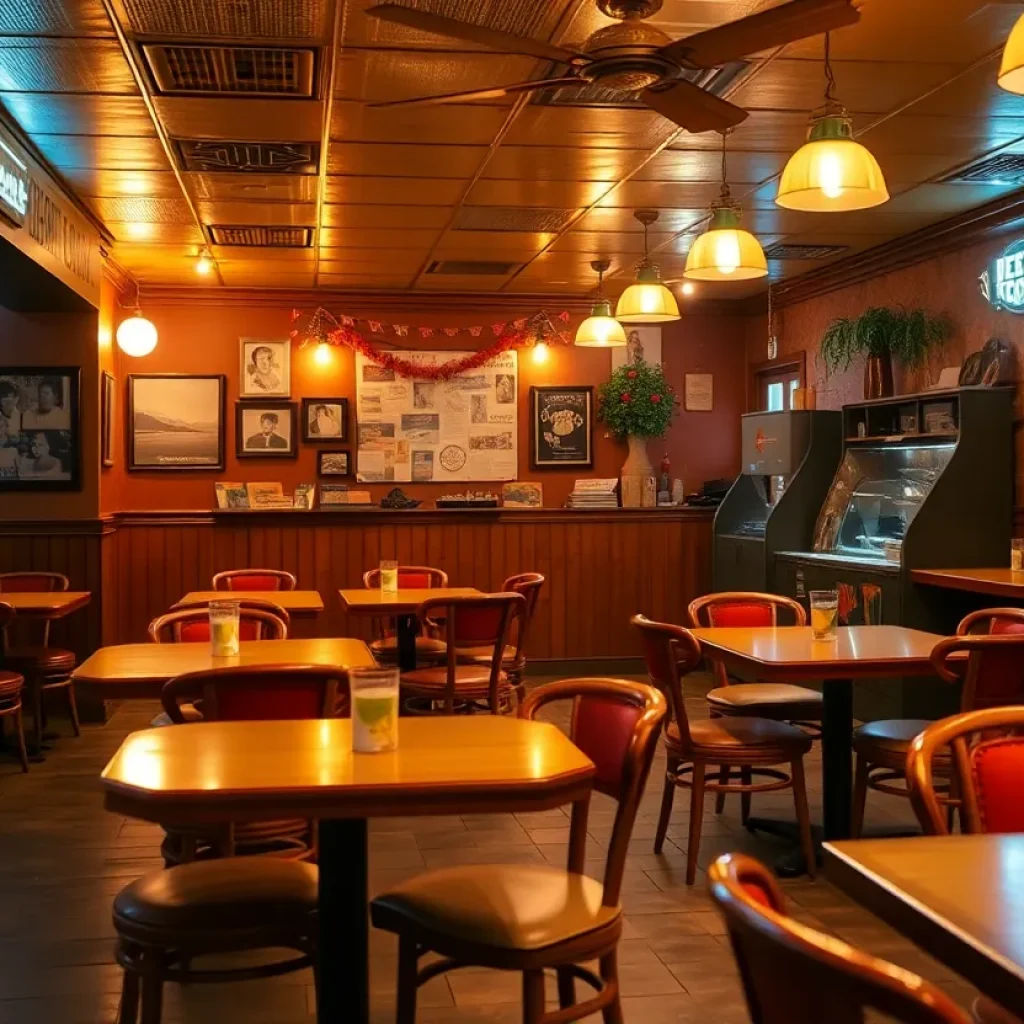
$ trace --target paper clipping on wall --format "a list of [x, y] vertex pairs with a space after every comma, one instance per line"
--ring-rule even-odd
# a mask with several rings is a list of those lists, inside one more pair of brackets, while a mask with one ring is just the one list
[[[509, 351], [480, 367], [446, 381], [406, 379], [373, 364], [362, 355], [356, 354], [357, 426], [357, 480], [365, 482], [426, 482], [516, 480], [518, 469], [518, 373], [517, 352]], [[447, 351], [409, 353], [408, 359], [425, 366], [439, 365], [465, 353]]]

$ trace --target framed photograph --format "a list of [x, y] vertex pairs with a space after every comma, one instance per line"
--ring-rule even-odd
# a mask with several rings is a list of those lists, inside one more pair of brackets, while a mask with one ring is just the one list
[[531, 468], [593, 468], [593, 388], [589, 386], [534, 386], [530, 391]]
[[158, 470], [225, 469], [225, 409], [226, 377], [219, 375], [128, 374], [127, 446], [129, 470]]
[[322, 477], [346, 477], [350, 475], [350, 453], [346, 451], [318, 451], [317, 456], [318, 475]]
[[240, 383], [239, 392], [241, 397], [290, 397], [290, 340], [267, 340], [240, 338]]
[[502, 488], [502, 505], [507, 508], [541, 508], [543, 504], [543, 487], [542, 483], [523, 482], [505, 483]]
[[79, 367], [18, 367], [9, 369], [0, 368], [0, 492], [13, 491], [80, 490], [80, 424], [79, 395], [81, 371]]
[[301, 408], [302, 440], [311, 443], [323, 442], [346, 443], [348, 439], [348, 398], [303, 398]]
[[101, 450], [102, 466], [111, 468], [114, 464], [114, 422], [116, 402], [116, 379], [108, 372], [104, 370], [102, 374], [101, 409]]
[[267, 457], [294, 458], [297, 454], [298, 422], [298, 407], [296, 403], [268, 399], [259, 401], [236, 402], [236, 457]]

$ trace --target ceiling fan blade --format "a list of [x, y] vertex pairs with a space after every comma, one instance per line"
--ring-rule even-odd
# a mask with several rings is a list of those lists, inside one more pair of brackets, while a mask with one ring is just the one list
[[703, 68], [720, 66], [748, 55], [856, 23], [860, 19], [859, 8], [862, 0], [792, 0], [778, 6], [691, 36], [663, 47], [660, 53], [670, 59]]
[[386, 107], [412, 105], [424, 106], [466, 102], [494, 98], [500, 98], [508, 95], [567, 85], [583, 85], [583, 81], [578, 76], [552, 79], [538, 80], [481, 90], [443, 94], [425, 97], [387, 101], [367, 104], [371, 107]]
[[714, 95], [687, 80], [679, 80], [667, 88], [655, 90], [651, 89], [645, 90], [640, 97], [646, 105], [692, 133], [727, 130], [742, 122], [748, 115], [745, 110]]
[[540, 59], [564, 63], [570, 63], [584, 55], [538, 40], [516, 36], [512, 34], [460, 21], [418, 9], [387, 3], [368, 8], [365, 13], [372, 17], [418, 30], [477, 44], [508, 53], [535, 57]]

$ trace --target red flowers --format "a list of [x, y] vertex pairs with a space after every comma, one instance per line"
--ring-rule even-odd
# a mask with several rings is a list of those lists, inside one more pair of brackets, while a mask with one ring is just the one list
[[662, 398], [661, 394], [653, 394], [650, 399], [652, 403], [657, 404], [661, 402]]
[[637, 372], [634, 370], [630, 370], [627, 375], [629, 379], [635, 379], [637, 376]]
[[627, 403], [631, 401], [631, 394], [628, 392], [624, 392], [620, 394], [620, 401], [623, 403]]

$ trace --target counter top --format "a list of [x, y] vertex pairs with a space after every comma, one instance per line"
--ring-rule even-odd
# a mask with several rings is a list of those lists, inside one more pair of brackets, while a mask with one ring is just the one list
[[1015, 573], [1007, 567], [993, 568], [925, 569], [911, 570], [911, 580], [916, 583], [931, 586], [972, 592], [994, 596], [1024, 599], [1024, 572]]

